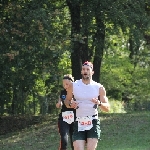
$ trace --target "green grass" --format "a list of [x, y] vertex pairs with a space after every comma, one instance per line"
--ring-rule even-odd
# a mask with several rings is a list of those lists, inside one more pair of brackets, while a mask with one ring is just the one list
[[115, 114], [107, 115], [104, 117], [102, 117], [101, 126], [102, 130], [101, 139], [99, 143], [98, 149], [107, 150], [150, 150], [150, 114], [149, 112], [145, 113], [139, 112], [140, 113], [124, 114]]
[[[150, 112], [137, 112], [139, 113], [121, 114], [104, 114], [100, 115], [101, 123], [101, 139], [98, 144], [97, 150], [150, 150]], [[50, 122], [46, 122], [39, 126], [34, 126], [21, 132], [16, 133], [12, 133], [4, 136], [0, 136], [0, 150], [56, 150], [58, 149], [59, 141], [59, 136], [57, 127], [57, 123], [54, 118], [54, 120]]]

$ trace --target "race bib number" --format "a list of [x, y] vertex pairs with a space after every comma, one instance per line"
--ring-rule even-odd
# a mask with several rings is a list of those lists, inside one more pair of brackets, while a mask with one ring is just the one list
[[74, 115], [73, 111], [64, 111], [66, 112], [62, 112], [63, 121], [67, 122], [68, 124], [72, 124], [70, 123], [74, 122]]
[[89, 116], [85, 117], [79, 117], [77, 118], [78, 124], [78, 131], [82, 131], [89, 130], [93, 127], [92, 120], [92, 116]]

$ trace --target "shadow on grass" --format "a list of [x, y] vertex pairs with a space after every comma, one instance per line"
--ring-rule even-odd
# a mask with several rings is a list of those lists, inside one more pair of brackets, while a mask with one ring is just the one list
[[[101, 139], [98, 144], [97, 150], [150, 150], [150, 135], [149, 137], [150, 129], [149, 130], [150, 122], [150, 113], [148, 112], [138, 112], [140, 113], [122, 114], [108, 114], [110, 113], [104, 114], [99, 114], [101, 122]], [[59, 141], [59, 135], [57, 127], [57, 119], [55, 118], [51, 118], [51, 121], [44, 122], [44, 123], [38, 126], [34, 126], [31, 128], [29, 128], [24, 131], [10, 134], [9, 136], [2, 137], [1, 135], [0, 140], [0, 149], [3, 150], [56, 150], [58, 149]]]

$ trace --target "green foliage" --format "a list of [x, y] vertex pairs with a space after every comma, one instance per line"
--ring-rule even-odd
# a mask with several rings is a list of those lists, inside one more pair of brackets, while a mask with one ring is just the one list
[[110, 99], [109, 98], [110, 108], [110, 112], [108, 113], [126, 113], [126, 111], [125, 111], [123, 102], [118, 101], [115, 99], [116, 100]]
[[[149, 83], [148, 85], [149, 78], [148, 73], [149, 75], [149, 63], [150, 61], [149, 52], [146, 45], [145, 46], [145, 41], [141, 41], [138, 54], [134, 55], [135, 59], [134, 63], [132, 63], [132, 60], [128, 58], [130, 54], [128, 48], [129, 50], [129, 45], [127, 37], [122, 35], [122, 32], [120, 32], [120, 36], [110, 35], [107, 37], [105, 50], [105, 54], [103, 60], [102, 68], [101, 73], [101, 79], [102, 85], [103, 83], [106, 88], [107, 92], [107, 95], [115, 99], [116, 100], [124, 101], [125, 102], [127, 107], [124, 109], [129, 111], [129, 109], [134, 110], [149, 110], [149, 106], [150, 102], [149, 97]], [[136, 65], [135, 63], [136, 60]]]
[[8, 113], [27, 113], [26, 111], [34, 108], [34, 114], [35, 112], [35, 108], [41, 103], [37, 103], [38, 96], [44, 96], [44, 102], [52, 91], [53, 87], [59, 83], [55, 82], [51, 84], [54, 80], [50, 80], [53, 78], [57, 79], [63, 75], [59, 73], [60, 68], [58, 67], [61, 55], [68, 44], [68, 13], [66, 8], [60, 8], [60, 3], [53, 1], [43, 0], [45, 1], [38, 1], [32, 0], [30, 1], [9, 1], [4, 3], [0, 1], [0, 7], [2, 8], [0, 12], [0, 29], [1, 27], [0, 36], [0, 42], [2, 43], [0, 46], [0, 58], [1, 70], [2, 72], [0, 77], [1, 81], [0, 85], [1, 91], [1, 95], [0, 99], [2, 104], [0, 110], [1, 114], [5, 113], [4, 112], [4, 106]]
[[106, 88], [108, 96], [116, 100], [129, 102], [133, 101], [133, 107], [138, 108], [142, 105], [142, 109], [149, 109], [149, 90], [150, 88], [148, 84], [150, 79], [149, 76], [150, 70], [149, 66], [150, 62], [149, 53], [149, 21], [150, 3], [146, 0], [141, 0], [134, 4], [130, 0], [122, 1], [123, 0], [114, 1], [110, 0], [106, 1], [72, 1], [68, 0], [64, 1], [40, 0], [15, 1], [11, 0], [2, 0], [0, 4], [0, 67], [1, 71], [0, 76], [0, 111], [1, 115], [9, 113], [10, 114], [42, 113], [53, 112], [58, 97], [62, 82], [61, 81], [63, 74], [72, 73], [76, 80], [80, 77], [80, 68], [82, 61], [89, 60], [93, 61], [95, 73], [93, 79], [99, 82], [100, 77], [102, 83]]

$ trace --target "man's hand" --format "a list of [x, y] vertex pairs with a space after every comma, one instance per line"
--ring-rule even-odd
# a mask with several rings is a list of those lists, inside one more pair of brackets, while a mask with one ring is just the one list
[[95, 104], [97, 104], [98, 105], [102, 103], [97, 99], [99, 98], [93, 98], [91, 101]]
[[70, 109], [71, 108], [77, 109], [78, 107], [78, 103], [72, 99], [70, 102], [69, 107], [70, 105]]

